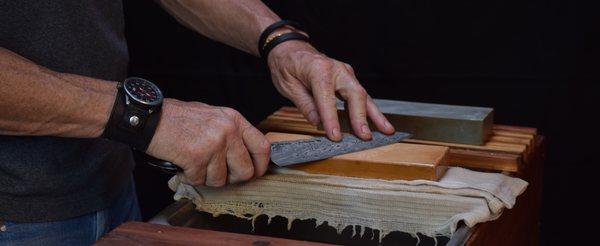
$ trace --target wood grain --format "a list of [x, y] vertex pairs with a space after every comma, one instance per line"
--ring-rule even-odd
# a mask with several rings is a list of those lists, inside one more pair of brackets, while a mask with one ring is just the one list
[[103, 237], [93, 245], [101, 246], [144, 245], [209, 245], [213, 246], [226, 245], [255, 245], [266, 246], [285, 245], [300, 246], [298, 245], [310, 246], [329, 245], [327, 244], [269, 237], [207, 230], [199, 229], [195, 229], [138, 222], [128, 222], [121, 225]]
[[465, 245], [473, 246], [482, 245], [498, 246], [503, 245], [540, 245], [540, 219], [542, 202], [543, 168], [545, 144], [542, 136], [537, 136], [534, 140], [530, 157], [523, 161], [527, 164], [514, 175], [529, 182], [529, 185], [524, 193], [519, 196], [515, 205], [512, 209], [505, 209], [501, 217], [496, 220], [476, 225], [467, 241]]
[[[522, 167], [524, 159], [528, 158], [532, 151], [532, 142], [538, 131], [534, 128], [500, 125], [493, 125], [492, 134], [484, 144], [480, 145], [475, 145], [451, 143], [416, 139], [408, 139], [403, 142], [416, 144], [429, 145], [446, 146], [451, 148], [448, 154], [448, 165], [465, 167], [484, 170], [516, 172]], [[272, 131], [312, 135], [325, 135], [325, 133], [309, 123], [295, 107], [282, 107], [260, 123], [258, 127], [264, 132], [268, 132]]]
[[[418, 179], [437, 180], [443, 175], [447, 167], [446, 162], [446, 158], [449, 148], [444, 146], [435, 146], [401, 143], [394, 144], [337, 156], [323, 160], [307, 163], [288, 166], [290, 168], [307, 172], [314, 173], [353, 177], [372, 178], [391, 180], [397, 179], [412, 180]], [[283, 133], [271, 132], [266, 134], [267, 139], [272, 142], [305, 139], [313, 137], [306, 135]]]

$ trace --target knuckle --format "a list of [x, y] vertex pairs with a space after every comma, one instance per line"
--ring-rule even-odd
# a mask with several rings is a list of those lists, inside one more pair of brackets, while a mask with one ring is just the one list
[[220, 148], [225, 144], [226, 138], [226, 132], [222, 130], [224, 129], [220, 126], [216, 129], [210, 133], [207, 134], [201, 137], [204, 142], [204, 146], [203, 144], [204, 149], [214, 151]]
[[313, 59], [312, 64], [313, 68], [320, 69], [330, 70], [333, 66], [332, 62], [331, 60], [326, 58], [327, 57], [319, 56], [318, 56]]
[[296, 105], [297, 103], [298, 108], [303, 111], [303, 113], [307, 114], [312, 110], [314, 110], [313, 106], [312, 108], [313, 103], [311, 98], [300, 98], [302, 99], [298, 99]]
[[237, 129], [237, 124], [232, 120], [227, 120], [223, 122], [222, 123], [222, 127], [224, 131], [227, 135], [230, 135], [235, 133]]
[[360, 97], [361, 99], [365, 99], [366, 100], [368, 95], [367, 91], [361, 86], [360, 85], [354, 89], [356, 95]]
[[195, 186], [201, 186], [205, 184], [205, 182], [204, 178], [199, 176], [200, 175], [195, 175], [193, 176], [188, 176], [188, 178], [187, 178], [190, 183], [190, 185]]
[[231, 108], [225, 107], [221, 107], [220, 110], [226, 115], [231, 118], [237, 118], [241, 116], [241, 114], [236, 110]]
[[345, 68], [351, 72], [353, 72], [354, 71], [352, 66], [346, 63], [342, 63]]
[[324, 91], [328, 91], [333, 88], [333, 83], [332, 81], [327, 79], [325, 79], [317, 81], [317, 85], [320, 90]]
[[225, 137], [226, 137], [232, 134], [236, 131], [237, 127], [237, 126], [234, 121], [230, 119], [222, 118], [215, 122], [216, 127], [218, 130], [217, 134], [214, 136], [220, 140], [221, 140]]
[[238, 123], [241, 117], [242, 117], [240, 113], [239, 112], [235, 110], [230, 108], [222, 107], [221, 110], [225, 116], [221, 118], [218, 122], [219, 127], [223, 130], [225, 134], [231, 134], [236, 132], [238, 128]]
[[269, 141], [265, 138], [261, 144], [260, 145], [261, 150], [267, 155], [270, 155], [271, 147], [271, 145]]
[[327, 73], [323, 73], [321, 78], [315, 81], [316, 85], [319, 90], [328, 91], [333, 90], [335, 87], [335, 82], [333, 78], [333, 75]]
[[225, 186], [226, 183], [226, 179], [224, 178], [220, 179], [217, 179], [210, 182], [206, 182], [206, 186], [213, 187], [221, 187]]
[[245, 181], [251, 179], [254, 175], [254, 169], [251, 165], [249, 168], [244, 168], [241, 170], [240, 171], [239, 177], [241, 181]]

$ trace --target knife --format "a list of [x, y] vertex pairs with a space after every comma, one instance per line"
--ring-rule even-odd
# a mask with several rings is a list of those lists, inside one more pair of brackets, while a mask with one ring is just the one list
[[[304, 140], [282, 141], [271, 143], [271, 153], [270, 158], [273, 163], [281, 167], [296, 164], [325, 159], [335, 156], [383, 146], [399, 142], [407, 138], [411, 137], [411, 133], [397, 132], [391, 135], [386, 135], [379, 132], [373, 132], [372, 139], [367, 141], [362, 140], [351, 134], [344, 134], [342, 140], [338, 142], [332, 141], [325, 137], [316, 137]], [[147, 155], [146, 163], [150, 165], [172, 174], [183, 171], [180, 167], [170, 162], [162, 160]]]

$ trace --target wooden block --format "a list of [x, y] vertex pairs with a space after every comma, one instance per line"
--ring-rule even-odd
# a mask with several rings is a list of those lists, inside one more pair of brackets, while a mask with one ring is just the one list
[[[377, 99], [373, 99], [375, 103], [397, 130], [413, 134], [413, 139], [447, 142], [451, 143], [472, 144], [479, 145], [483, 144], [492, 133], [494, 111], [492, 108], [448, 105], [424, 103]], [[338, 100], [338, 112], [343, 131], [347, 131], [350, 129], [347, 115], [344, 111], [344, 106], [342, 102]]]
[[[328, 159], [307, 163], [292, 165], [286, 167], [311, 173], [325, 174], [352, 177], [371, 178], [391, 180], [399, 179], [408, 180], [422, 179], [431, 180], [438, 180], [444, 173], [447, 167], [446, 162], [446, 158], [449, 148], [444, 146], [437, 146], [400, 143], [389, 145], [362, 151], [336, 156]], [[311, 138], [313, 136], [305, 135], [271, 132], [266, 134], [267, 139], [272, 142], [305, 139]]]

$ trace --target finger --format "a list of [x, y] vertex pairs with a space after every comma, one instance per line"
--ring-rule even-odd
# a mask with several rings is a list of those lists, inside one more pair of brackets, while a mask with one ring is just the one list
[[[320, 119], [317, 107], [313, 98], [309, 91], [306, 87], [300, 86], [294, 88], [289, 94], [291, 99], [298, 108], [299, 110], [304, 116], [311, 124], [316, 126], [320, 123]], [[290, 81], [294, 84], [301, 85], [301, 81]], [[292, 80], [297, 80], [294, 78], [289, 78]]]
[[218, 151], [214, 153], [208, 164], [206, 168], [206, 179], [205, 184], [206, 186], [219, 187], [224, 186], [227, 182], [227, 170], [226, 155], [224, 150], [222, 151]]
[[367, 94], [363, 87], [352, 77], [348, 76], [346, 84], [339, 89], [339, 93], [342, 97], [346, 101], [348, 106], [347, 108], [351, 126], [355, 134], [361, 138], [368, 141], [372, 136], [367, 120]]
[[333, 77], [325, 76], [320, 76], [317, 80], [312, 83], [317, 86], [312, 86], [312, 91], [319, 113], [322, 122], [327, 135], [330, 140], [335, 141], [340, 141], [342, 137], [341, 135], [340, 126], [338, 118], [336, 104], [335, 91], [334, 84], [330, 81]]
[[191, 185], [194, 185], [192, 184], [191, 184], [185, 174], [186, 173], [180, 172], [179, 171], [176, 175], [180, 182]]
[[240, 125], [242, 129], [242, 134], [243, 142], [245, 146], [251, 157], [254, 168], [254, 175], [258, 177], [264, 175], [267, 169], [269, 163], [270, 157], [270, 143], [263, 134], [246, 120], [242, 118]]
[[374, 123], [378, 130], [382, 132], [387, 134], [391, 134], [395, 132], [394, 128], [391, 124], [381, 112], [377, 106], [375, 104], [373, 100], [370, 96], [367, 96], [367, 112], [369, 117], [373, 123]]
[[204, 165], [198, 165], [191, 168], [186, 168], [183, 173], [177, 173], [181, 181], [181, 182], [195, 186], [200, 186], [205, 184], [206, 178], [206, 169], [204, 168], [196, 168]]
[[238, 138], [236, 138], [229, 141], [228, 145], [227, 156], [228, 178], [228, 183], [236, 183], [247, 180], [253, 177], [254, 173], [254, 167], [252, 161], [248, 152], [242, 140]]

